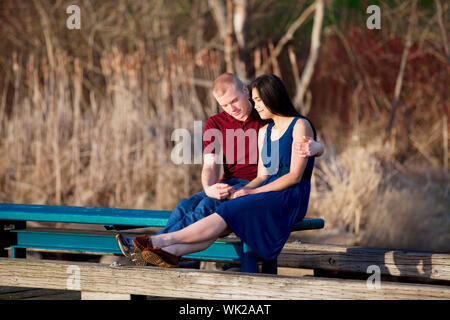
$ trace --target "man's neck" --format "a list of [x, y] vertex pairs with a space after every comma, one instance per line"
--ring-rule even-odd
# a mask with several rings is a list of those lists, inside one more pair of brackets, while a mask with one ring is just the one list
[[249, 115], [245, 116], [243, 119], [237, 120], [243, 122], [244, 122], [248, 119]]
[[250, 116], [253, 110], [253, 106], [251, 105], [249, 105], [248, 113], [246, 115], [243, 119], [239, 120], [240, 121], [245, 122]]

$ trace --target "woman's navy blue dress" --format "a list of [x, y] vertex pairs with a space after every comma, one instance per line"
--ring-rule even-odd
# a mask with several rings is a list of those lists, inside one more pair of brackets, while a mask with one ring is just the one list
[[[223, 218], [234, 233], [238, 236], [259, 256], [265, 260], [273, 260], [279, 255], [289, 236], [295, 223], [303, 218], [307, 211], [310, 192], [310, 179], [314, 165], [314, 157], [309, 157], [304, 173], [300, 182], [283, 190], [266, 192], [248, 195], [224, 202], [215, 211]], [[283, 136], [277, 140], [271, 141], [271, 133], [274, 122], [270, 123], [267, 128], [262, 153], [262, 159], [265, 167], [269, 170], [275, 168], [274, 174], [270, 175], [260, 186], [266, 185], [289, 172], [293, 139], [292, 135], [294, 126], [300, 117], [295, 117]], [[277, 147], [279, 151], [277, 156]]]

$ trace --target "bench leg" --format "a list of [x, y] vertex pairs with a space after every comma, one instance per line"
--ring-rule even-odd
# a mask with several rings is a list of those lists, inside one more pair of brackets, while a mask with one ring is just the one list
[[[242, 249], [243, 255], [241, 261], [241, 272], [254, 273], [258, 273], [258, 262], [259, 258], [256, 253], [252, 251], [250, 247], [246, 243], [242, 243]], [[262, 273], [269, 274], [277, 274], [278, 265], [277, 264], [277, 259], [267, 261], [262, 259]]]
[[11, 234], [9, 231], [5, 230], [7, 223], [7, 221], [0, 220], [0, 257], [8, 257], [8, 251], [5, 249], [10, 246], [13, 242], [10, 238], [11, 238]]
[[26, 258], [26, 249], [22, 248], [16, 248], [13, 246], [17, 244], [17, 233], [11, 232], [11, 229], [26, 229], [26, 221], [18, 221], [4, 220], [0, 220], [0, 257], [8, 257], [8, 251], [5, 249], [10, 246], [11, 250], [11, 258]]
[[278, 265], [277, 264], [277, 259], [276, 259], [268, 261], [264, 260], [263, 259], [262, 266], [262, 273], [269, 274], [277, 274]]
[[243, 255], [241, 261], [241, 272], [252, 273], [258, 273], [258, 267], [257, 262], [258, 258], [257, 256], [246, 243], [242, 243], [242, 249]]

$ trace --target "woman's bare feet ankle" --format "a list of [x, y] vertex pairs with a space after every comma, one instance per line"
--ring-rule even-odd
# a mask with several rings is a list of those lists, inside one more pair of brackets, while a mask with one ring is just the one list
[[169, 240], [170, 242], [170, 236], [169, 238], [168, 234], [159, 234], [161, 235], [153, 236], [151, 238], [153, 246], [160, 248], [162, 248], [166, 247], [170, 245]]

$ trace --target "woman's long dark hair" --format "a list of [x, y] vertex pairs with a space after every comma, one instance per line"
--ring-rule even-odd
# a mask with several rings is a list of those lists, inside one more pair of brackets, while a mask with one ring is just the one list
[[316, 137], [316, 131], [310, 120], [299, 113], [295, 108], [291, 100], [284, 84], [280, 78], [272, 74], [259, 76], [250, 83], [250, 97], [252, 94], [252, 90], [256, 88], [260, 97], [270, 112], [276, 115], [290, 117], [301, 117], [307, 120], [311, 125], [314, 135], [314, 140]]
[[260, 76], [251, 82], [250, 87], [250, 95], [252, 94], [252, 90], [256, 88], [258, 92], [260, 97], [270, 112], [276, 115], [289, 117], [293, 117], [302, 116], [295, 108], [289, 96], [286, 88], [284, 84], [280, 78], [273, 74], [269, 74]]

